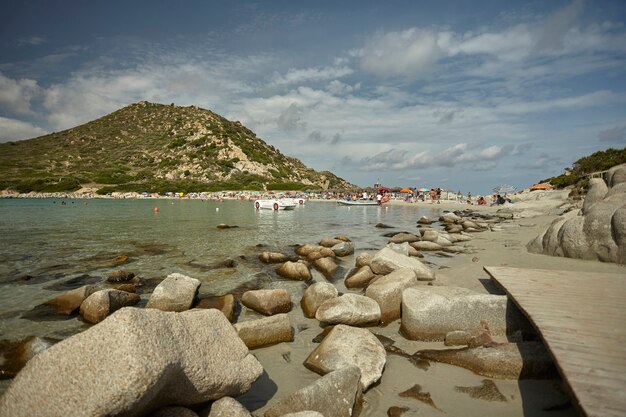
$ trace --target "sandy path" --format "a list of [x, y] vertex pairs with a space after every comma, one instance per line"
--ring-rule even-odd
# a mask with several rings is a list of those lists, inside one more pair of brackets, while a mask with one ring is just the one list
[[[403, 407], [408, 409], [402, 416], [440, 416], [444, 414], [470, 416], [575, 416], [577, 411], [566, 405], [568, 400], [563, 392], [561, 380], [536, 380], [516, 381], [494, 380], [495, 385], [505, 398], [506, 402], [473, 399], [466, 393], [461, 392], [455, 387], [472, 387], [481, 385], [484, 378], [462, 368], [433, 362], [428, 369], [420, 369], [404, 358], [388, 353], [386, 366], [381, 382], [365, 393], [362, 416], [385, 416], [390, 406]], [[484, 293], [491, 292], [501, 293], [490, 280], [483, 266], [502, 266], [624, 273], [624, 267], [618, 265], [564, 258], [558, 258], [527, 253], [525, 244], [539, 234], [556, 216], [543, 215], [539, 217], [511, 220], [501, 223], [504, 231], [475, 233], [473, 240], [467, 244], [472, 253], [458, 255], [441, 261], [437, 271], [437, 284], [460, 286]], [[315, 381], [319, 376], [305, 368], [302, 363], [316, 345], [311, 340], [322, 330], [317, 321], [304, 318], [299, 305], [303, 284], [285, 284], [291, 293], [294, 306], [290, 316], [296, 332], [296, 341], [253, 351], [265, 368], [266, 373], [250, 392], [239, 399], [256, 415], [261, 415], [267, 404]], [[401, 321], [397, 320], [386, 327], [373, 327], [371, 331], [394, 339], [397, 346], [409, 353], [422, 349], [444, 348], [443, 343], [418, 342], [405, 340], [398, 332]], [[495, 212], [499, 208], [451, 203], [432, 205], [428, 203], [407, 203], [393, 201], [392, 205], [406, 205], [418, 208], [430, 207], [450, 211], [468, 208], [483, 212]], [[403, 398], [398, 395], [418, 383], [431, 397], [435, 407], [411, 398]], [[340, 260], [347, 269], [354, 264], [354, 255]], [[347, 291], [341, 279], [334, 284], [343, 292]], [[255, 313], [246, 311], [243, 320], [255, 318]], [[314, 279], [321, 282], [325, 279], [314, 270]]]

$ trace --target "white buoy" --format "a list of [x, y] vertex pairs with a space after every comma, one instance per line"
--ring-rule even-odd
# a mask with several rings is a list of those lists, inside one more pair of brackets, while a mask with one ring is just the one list
[[216, 212], [219, 211], [219, 207], [216, 207], [215, 211], [216, 209]]

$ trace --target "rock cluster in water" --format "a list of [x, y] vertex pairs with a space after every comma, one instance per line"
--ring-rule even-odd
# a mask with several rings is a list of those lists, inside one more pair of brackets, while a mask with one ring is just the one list
[[[388, 233], [389, 244], [374, 253], [362, 252], [353, 257], [356, 245], [346, 236], [327, 237], [316, 244], [299, 245], [292, 254], [264, 251], [258, 255], [260, 261], [282, 278], [306, 282], [300, 303], [303, 316], [316, 319], [326, 329], [302, 365], [321, 375], [313, 384], [270, 402], [263, 416], [358, 416], [362, 394], [383, 378], [388, 353], [399, 355], [420, 366], [428, 361], [439, 361], [463, 367], [492, 378], [519, 378], [542, 377], [553, 371], [552, 362], [540, 343], [523, 341], [524, 320], [504, 296], [478, 294], [466, 289], [436, 285], [436, 273], [421, 259], [423, 251], [432, 251], [439, 256], [467, 252], [471, 234], [491, 229], [501, 219], [469, 217], [467, 212], [447, 213], [438, 220], [442, 228], [431, 227], [435, 221], [423, 217], [417, 222], [419, 233]], [[248, 350], [294, 341], [294, 330], [288, 314], [294, 314], [291, 294], [283, 289], [248, 289], [242, 292], [217, 296], [198, 295], [200, 281], [181, 274], [171, 274], [154, 288], [145, 308], [129, 307], [138, 303], [140, 297], [131, 290], [139, 279], [127, 271], [120, 271], [110, 276], [111, 285], [128, 285], [128, 291], [89, 285], [70, 291], [45, 303], [64, 315], [80, 313], [85, 321], [98, 324], [58, 343], [38, 343], [39, 349], [21, 360], [25, 364], [0, 400], [0, 415], [23, 416], [41, 415], [216, 416], [251, 416], [250, 412], [234, 398], [246, 392], [263, 373], [262, 366]], [[394, 346], [394, 341], [377, 336], [370, 329], [400, 319], [402, 335], [409, 340], [445, 341], [446, 345], [466, 346], [455, 350], [421, 351], [411, 355]], [[265, 317], [235, 323], [238, 299], [244, 307]], [[399, 395], [415, 396], [438, 410], [427, 393], [418, 386]], [[495, 343], [490, 336], [507, 334], [518, 334], [518, 343]], [[349, 292], [342, 295], [335, 284], [342, 275]], [[326, 281], [314, 282], [311, 270], [315, 268]], [[404, 409], [392, 406], [394, 415], [400, 415]], [[354, 259], [354, 267], [348, 267], [346, 259]], [[45, 391], [45, 402], [40, 396]]]

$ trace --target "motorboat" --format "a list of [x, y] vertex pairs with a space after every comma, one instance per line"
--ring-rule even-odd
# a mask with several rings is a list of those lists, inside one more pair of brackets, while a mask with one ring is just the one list
[[286, 197], [279, 199], [287, 202], [291, 202], [295, 204], [297, 205], [295, 206], [302, 206], [306, 204], [306, 200], [302, 197]]
[[255, 200], [254, 205], [255, 209], [260, 210], [260, 209], [275, 210], [294, 210], [299, 204], [291, 199], [258, 199], [260, 200]]
[[337, 203], [341, 205], [352, 206], [379, 206], [380, 204], [375, 200], [364, 200], [360, 199], [356, 200], [351, 200], [339, 199], [341, 200], [337, 200]]

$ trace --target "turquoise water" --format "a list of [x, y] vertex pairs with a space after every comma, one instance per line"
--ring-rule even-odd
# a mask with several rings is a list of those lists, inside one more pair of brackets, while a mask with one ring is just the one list
[[[176, 271], [201, 280], [203, 293], [222, 294], [259, 276], [277, 279], [271, 266], [262, 265], [256, 258], [262, 250], [276, 250], [292, 254], [292, 244], [317, 243], [323, 237], [345, 234], [355, 242], [357, 251], [380, 249], [388, 240], [381, 235], [390, 230], [374, 228], [375, 223], [383, 223], [395, 226], [396, 230], [416, 231], [416, 221], [421, 215], [438, 216], [438, 210], [421, 206], [347, 207], [331, 202], [309, 202], [293, 211], [255, 211], [251, 202], [153, 199], [139, 200], [116, 200], [110, 199], [68, 200], [36, 199], [0, 199], [0, 338], [11, 339], [31, 335], [63, 337], [85, 327], [78, 319], [45, 321], [23, 319], [22, 314], [65, 291], [86, 283], [101, 283], [114, 270], [125, 269], [155, 282]], [[121, 254], [130, 257], [127, 263], [116, 265], [113, 260]], [[221, 223], [239, 227], [220, 231], [215, 227]], [[348, 270], [354, 264], [351, 256], [341, 261]], [[235, 267], [225, 267], [219, 264], [229, 259], [235, 261]], [[267, 245], [263, 249], [255, 245]]]

